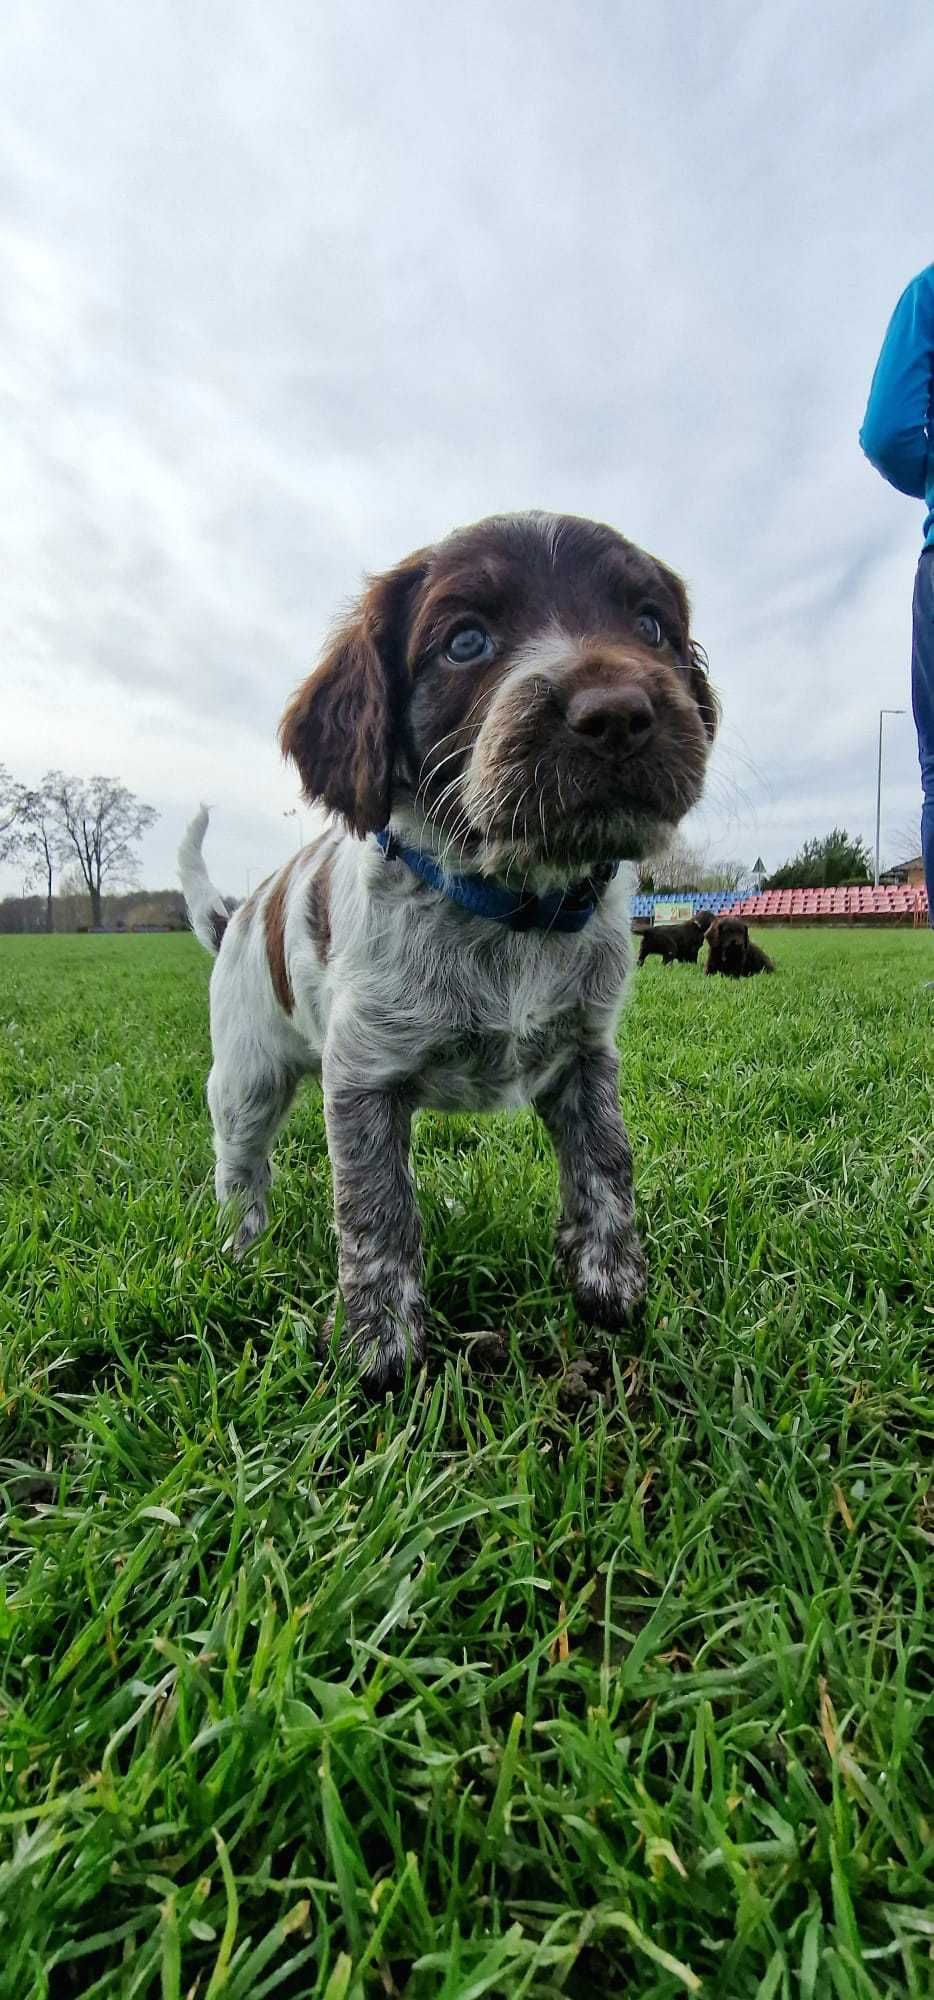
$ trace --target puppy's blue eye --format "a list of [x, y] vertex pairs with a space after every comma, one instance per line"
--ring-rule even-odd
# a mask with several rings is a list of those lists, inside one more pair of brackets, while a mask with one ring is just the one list
[[636, 619], [636, 628], [639, 634], [650, 647], [657, 649], [664, 644], [665, 636], [660, 621], [654, 613], [647, 611], [642, 611]]
[[490, 657], [493, 650], [492, 640], [483, 627], [476, 624], [465, 624], [456, 630], [448, 640], [445, 649], [446, 657], [454, 664], [473, 664]]

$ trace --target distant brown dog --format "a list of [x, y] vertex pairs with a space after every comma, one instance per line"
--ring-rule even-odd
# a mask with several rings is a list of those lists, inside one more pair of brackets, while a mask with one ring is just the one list
[[708, 956], [706, 968], [706, 975], [717, 974], [737, 978], [753, 976], [762, 972], [772, 973], [775, 969], [773, 962], [763, 950], [750, 940], [748, 926], [739, 918], [724, 915], [713, 923], [708, 933]]
[[714, 921], [712, 911], [698, 910], [690, 920], [677, 924], [656, 926], [642, 934], [638, 965], [642, 966], [650, 955], [659, 955], [665, 964], [678, 962], [695, 964], [705, 935]]

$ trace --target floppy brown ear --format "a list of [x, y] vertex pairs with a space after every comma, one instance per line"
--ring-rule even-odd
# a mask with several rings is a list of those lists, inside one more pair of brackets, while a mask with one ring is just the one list
[[278, 734], [283, 754], [296, 763], [306, 797], [341, 815], [353, 833], [362, 836], [387, 824], [391, 807], [391, 786], [398, 732], [408, 693], [405, 654], [406, 614], [411, 593], [426, 572], [427, 551], [419, 551], [393, 570], [371, 581], [358, 605], [336, 635], [313, 673], [297, 690], [283, 716]]

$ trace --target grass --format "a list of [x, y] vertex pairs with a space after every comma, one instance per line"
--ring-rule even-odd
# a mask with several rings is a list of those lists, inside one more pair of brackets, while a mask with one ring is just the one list
[[533, 1120], [424, 1120], [416, 1144], [437, 1336], [428, 1378], [385, 1407], [370, 1407], [316, 1355], [336, 1269], [320, 1104], [309, 1090], [281, 1142], [273, 1228], [245, 1268], [223, 1261], [208, 1191], [206, 960], [189, 938], [0, 940], [0, 1150], [8, 1188], [0, 1221], [0, 1996], [83, 1996], [225, 1999], [620, 1995], [853, 2000], [931, 1993], [934, 1774], [925, 1756], [934, 1681], [922, 1589], [934, 1562], [930, 1345], [934, 1324], [934, 1102], [932, 941], [922, 934], [836, 931], [778, 935], [779, 977], [737, 984], [652, 965], [639, 977], [625, 1035], [624, 1092], [653, 1277], [645, 1329], [616, 1343], [581, 1329], [550, 1279], [554, 1166]]

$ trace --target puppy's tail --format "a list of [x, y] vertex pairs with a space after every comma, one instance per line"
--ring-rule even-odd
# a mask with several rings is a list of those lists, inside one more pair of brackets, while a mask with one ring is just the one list
[[209, 819], [209, 810], [203, 803], [187, 830], [178, 851], [178, 868], [192, 929], [201, 943], [214, 955], [219, 951], [229, 920], [229, 914], [219, 892], [210, 881], [202, 855], [203, 843]]

